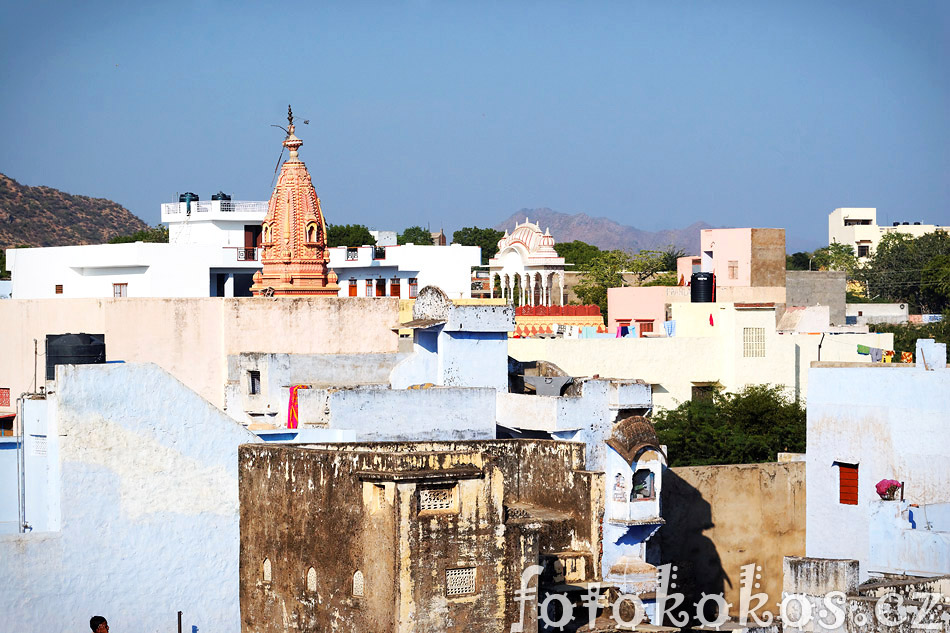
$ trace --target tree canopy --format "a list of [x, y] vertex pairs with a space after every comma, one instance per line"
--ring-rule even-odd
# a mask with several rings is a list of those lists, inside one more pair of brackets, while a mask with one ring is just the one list
[[429, 245], [433, 244], [432, 236], [430, 231], [420, 226], [412, 226], [407, 228], [397, 236], [397, 244], [402, 245], [410, 243], [417, 245]]
[[116, 236], [109, 239], [107, 243], [112, 244], [141, 242], [158, 243], [168, 243], [169, 239], [169, 232], [166, 226], [159, 224], [158, 225], [137, 231], [130, 235]]
[[554, 247], [558, 255], [564, 258], [566, 264], [573, 264], [573, 269], [577, 271], [583, 271], [587, 269], [591, 263], [602, 251], [596, 246], [577, 240], [570, 242], [556, 243]]
[[336, 225], [327, 224], [327, 247], [334, 247], [340, 246], [357, 247], [365, 245], [375, 245], [376, 241], [365, 225], [357, 224]]
[[498, 249], [498, 243], [504, 236], [504, 232], [489, 228], [480, 228], [474, 226], [461, 228], [453, 233], [453, 242], [465, 246], [479, 246], [481, 249], [481, 260], [482, 265], [486, 265], [489, 259], [497, 253]]
[[593, 259], [583, 274], [580, 282], [575, 286], [574, 291], [583, 303], [600, 305], [603, 314], [607, 314], [607, 288], [626, 286], [622, 273], [633, 268], [633, 257], [623, 250], [602, 251]]
[[938, 313], [950, 306], [950, 297], [944, 291], [947, 272], [945, 256], [950, 255], [950, 234], [938, 231], [915, 238], [903, 233], [889, 233], [882, 238], [867, 264], [858, 271], [856, 277], [866, 286], [868, 296], [876, 300], [909, 303], [913, 312]]
[[662, 410], [654, 415], [653, 420], [660, 442], [667, 446], [671, 466], [683, 466], [756, 463], [776, 461], [778, 452], [804, 452], [806, 447], [806, 412], [802, 403], [787, 396], [782, 387], [770, 385], [748, 385], [737, 393], [716, 392], [708, 399], [698, 399], [686, 402], [674, 409]]
[[916, 352], [916, 340], [932, 338], [938, 343], [950, 344], [950, 310], [946, 310], [941, 321], [921, 324], [869, 324], [869, 331], [894, 334], [894, 352]]
[[677, 270], [678, 259], [687, 255], [686, 249], [680, 248], [670, 244], [666, 249], [661, 252], [661, 270], [664, 271], [676, 272]]

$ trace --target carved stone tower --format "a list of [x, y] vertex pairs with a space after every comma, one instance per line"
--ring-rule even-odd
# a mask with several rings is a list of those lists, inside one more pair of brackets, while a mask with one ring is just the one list
[[320, 204], [306, 166], [298, 157], [298, 151], [303, 143], [295, 134], [292, 111], [288, 108], [288, 134], [282, 145], [289, 149], [289, 157], [283, 164], [262, 225], [261, 263], [263, 269], [255, 274], [251, 291], [256, 296], [302, 296], [311, 295], [338, 296], [337, 275], [328, 268], [329, 255], [326, 244], [326, 227]]

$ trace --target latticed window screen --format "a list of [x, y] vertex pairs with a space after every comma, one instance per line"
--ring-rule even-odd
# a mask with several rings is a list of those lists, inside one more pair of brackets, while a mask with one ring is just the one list
[[475, 568], [457, 568], [446, 570], [446, 596], [470, 594], [475, 592]]
[[362, 597], [364, 594], [364, 578], [362, 572], [358, 570], [354, 573], [353, 580], [353, 597]]
[[752, 357], [765, 357], [765, 328], [743, 328], [743, 357], [749, 358]]
[[317, 588], [317, 576], [316, 571], [314, 567], [310, 567], [307, 573], [307, 577], [306, 581], [307, 585], [307, 590], [310, 592], [316, 592]]
[[5, 407], [10, 407], [10, 388], [0, 388], [0, 406]]
[[419, 507], [420, 511], [426, 511], [449, 510], [453, 509], [453, 488], [444, 488], [422, 489], [419, 492]]

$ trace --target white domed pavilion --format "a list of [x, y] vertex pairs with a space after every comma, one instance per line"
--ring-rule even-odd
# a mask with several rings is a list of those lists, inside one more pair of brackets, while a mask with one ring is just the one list
[[563, 305], [564, 272], [565, 260], [558, 256], [554, 248], [555, 240], [548, 230], [543, 233], [538, 225], [526, 218], [525, 222], [516, 226], [510, 235], [506, 232], [498, 244], [498, 253], [488, 261], [491, 279], [492, 297], [496, 297], [495, 283], [497, 278], [501, 289], [501, 296], [513, 304], [516, 291], [522, 305]]

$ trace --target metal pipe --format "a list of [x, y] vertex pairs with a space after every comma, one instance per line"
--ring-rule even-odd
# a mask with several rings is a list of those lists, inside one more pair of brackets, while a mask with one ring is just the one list
[[25, 513], [24, 497], [25, 495], [25, 455], [23, 455], [23, 431], [22, 408], [23, 393], [17, 399], [17, 414], [16, 419], [19, 424], [19, 429], [17, 445], [17, 485], [18, 507], [18, 533], [24, 533]]
[[182, 611], [178, 611], [177, 613], [178, 621], [178, 633], [182, 633]]

